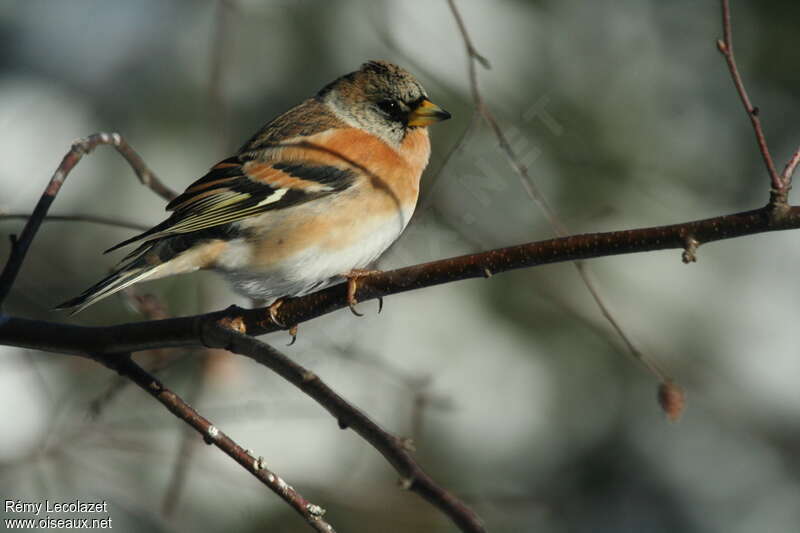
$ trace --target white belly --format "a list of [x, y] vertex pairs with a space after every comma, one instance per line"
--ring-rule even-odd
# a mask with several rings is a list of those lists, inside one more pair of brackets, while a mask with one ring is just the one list
[[247, 269], [250, 245], [242, 240], [230, 242], [228, 248], [217, 261], [217, 270], [228, 278], [237, 292], [252, 299], [265, 300], [268, 304], [281, 297], [301, 296], [345, 280], [344, 275], [355, 269], [362, 269], [370, 266], [400, 235], [412, 213], [407, 213], [400, 222], [400, 217], [394, 217], [381, 224], [369, 224], [371, 231], [367, 232], [351, 246], [333, 250], [328, 247], [311, 247], [291, 256], [268, 268], [257, 270]]

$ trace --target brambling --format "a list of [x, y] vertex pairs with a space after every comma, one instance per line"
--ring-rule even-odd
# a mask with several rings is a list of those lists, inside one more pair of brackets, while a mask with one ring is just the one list
[[224, 274], [240, 294], [270, 304], [270, 316], [277, 322], [275, 312], [284, 297], [301, 296], [347, 279], [349, 304], [354, 313], [356, 279], [400, 236], [412, 216], [418, 197], [420, 179], [430, 156], [429, 125], [450, 118], [450, 114], [431, 102], [421, 84], [408, 71], [385, 61], [368, 61], [358, 70], [334, 80], [309, 99], [266, 124], [233, 156], [218, 163], [165, 207], [173, 214], [160, 224], [107, 250], [111, 251], [132, 243], [140, 243], [107, 277], [57, 308], [72, 308], [74, 313], [135, 283], [209, 268]]

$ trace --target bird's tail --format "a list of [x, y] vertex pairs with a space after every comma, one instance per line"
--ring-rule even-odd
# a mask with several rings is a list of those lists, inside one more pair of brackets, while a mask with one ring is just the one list
[[159, 271], [167, 264], [162, 262], [153, 263], [145, 258], [151, 246], [145, 245], [127, 257], [106, 277], [86, 290], [78, 296], [67, 301], [55, 307], [55, 309], [71, 309], [71, 315], [78, 313], [87, 307], [133, 284], [149, 278], [154, 279], [159, 276]]

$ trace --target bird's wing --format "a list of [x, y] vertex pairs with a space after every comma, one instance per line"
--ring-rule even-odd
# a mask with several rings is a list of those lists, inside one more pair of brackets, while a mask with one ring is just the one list
[[244, 219], [266, 211], [284, 209], [291, 206], [311, 201], [351, 187], [357, 178], [358, 172], [345, 161], [333, 160], [316, 150], [296, 150], [304, 146], [313, 146], [315, 136], [311, 135], [299, 142], [279, 145], [256, 154], [246, 152], [219, 162], [204, 176], [188, 187], [186, 191], [171, 201], [166, 209], [174, 212], [168, 219], [151, 229], [108, 250], [113, 250], [136, 241], [157, 239], [172, 235], [189, 233]]
[[282, 209], [319, 198], [328, 194], [346, 189], [351, 185], [355, 177], [354, 170], [331, 165], [319, 164], [312, 161], [249, 161], [242, 163], [235, 157], [219, 163], [205, 176], [193, 184], [182, 194], [168, 204], [167, 209], [173, 212], [167, 232], [172, 233], [185, 233], [235, 221], [269, 210]]

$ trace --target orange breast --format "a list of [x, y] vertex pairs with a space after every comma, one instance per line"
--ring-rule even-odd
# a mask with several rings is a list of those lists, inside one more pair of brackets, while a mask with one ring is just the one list
[[[400, 146], [396, 149], [362, 130], [350, 128], [333, 130], [312, 136], [292, 139], [270, 154], [271, 158], [287, 162], [300, 161], [351, 169], [357, 172], [361, 178], [347, 190], [287, 210], [265, 213], [250, 222], [259, 235], [254, 241], [253, 259], [255, 263], [264, 267], [276, 264], [295, 256], [312, 247], [327, 253], [335, 253], [339, 250], [381, 245], [378, 253], [401, 233], [411, 216], [418, 198], [420, 178], [430, 156], [430, 143], [426, 128], [415, 128], [408, 133]], [[375, 238], [380, 235], [388, 236], [376, 244]]]
[[283, 145], [275, 155], [277, 159], [284, 160], [311, 161], [322, 164], [354, 169], [368, 179], [369, 186], [392, 196], [405, 205], [415, 203], [418, 195], [421, 175], [428, 162], [430, 154], [430, 142], [426, 128], [415, 128], [410, 131], [398, 148], [394, 148], [376, 137], [362, 130], [353, 128], [328, 130], [323, 133], [290, 141]]

